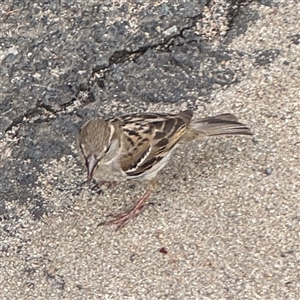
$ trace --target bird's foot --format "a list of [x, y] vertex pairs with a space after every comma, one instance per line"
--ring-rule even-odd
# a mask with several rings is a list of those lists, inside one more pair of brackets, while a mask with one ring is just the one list
[[118, 214], [114, 216], [113, 215], [113, 219], [102, 223], [99, 225], [117, 225], [116, 231], [120, 229], [125, 226], [128, 222], [134, 218], [144, 210], [147, 205], [145, 203], [151, 194], [151, 191], [147, 191], [144, 195], [137, 203], [132, 209], [127, 212]]

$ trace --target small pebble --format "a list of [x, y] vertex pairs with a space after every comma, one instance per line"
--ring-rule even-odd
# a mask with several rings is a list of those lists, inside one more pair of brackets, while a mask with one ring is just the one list
[[273, 170], [273, 168], [269, 167], [265, 169], [265, 174], [270, 175], [272, 174]]

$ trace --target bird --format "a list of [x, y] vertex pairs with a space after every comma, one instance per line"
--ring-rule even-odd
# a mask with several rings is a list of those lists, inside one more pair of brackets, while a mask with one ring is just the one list
[[177, 146], [196, 140], [202, 140], [208, 137], [228, 135], [252, 135], [251, 130], [244, 124], [239, 122], [236, 116], [229, 113], [221, 114], [211, 117], [193, 118], [193, 110], [184, 110], [177, 113], [135, 113], [107, 118], [96, 117], [89, 120], [79, 129], [78, 140], [79, 149], [87, 171], [88, 182], [94, 180], [98, 183], [107, 182], [117, 182], [129, 180], [143, 180], [147, 182], [146, 192], [139, 200], [133, 208], [126, 212], [115, 215], [112, 219], [103, 223], [117, 225], [117, 229], [121, 228], [143, 210], [150, 195], [155, 192], [158, 186], [157, 173], [167, 164]]

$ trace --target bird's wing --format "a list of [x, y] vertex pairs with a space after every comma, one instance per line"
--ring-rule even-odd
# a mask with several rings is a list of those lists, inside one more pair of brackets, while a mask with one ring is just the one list
[[136, 177], [151, 169], [154, 165], [160, 162], [173, 148], [184, 134], [190, 122], [193, 115], [193, 111], [188, 110], [175, 114], [149, 113], [126, 115], [112, 119], [111, 122], [118, 125], [122, 129], [123, 135], [122, 140], [122, 144], [124, 151], [120, 156], [120, 164], [123, 171], [130, 177]]

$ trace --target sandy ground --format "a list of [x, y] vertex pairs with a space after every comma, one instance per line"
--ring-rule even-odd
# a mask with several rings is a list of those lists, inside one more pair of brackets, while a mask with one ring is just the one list
[[[236, 36], [229, 43], [227, 48], [234, 53], [244, 53], [229, 63], [237, 65], [239, 82], [228, 87], [213, 89], [208, 102], [194, 101], [195, 115], [206, 116], [226, 112], [232, 112], [253, 129], [254, 137], [233, 137], [212, 139], [199, 143], [192, 143], [179, 148], [168, 165], [159, 175], [161, 185], [157, 193], [150, 200], [153, 204], [124, 228], [116, 233], [112, 226], [98, 226], [109, 214], [121, 212], [132, 206], [145, 190], [142, 182], [126, 182], [109, 189], [93, 190], [85, 183], [85, 174], [75, 155], [65, 155], [57, 159], [53, 158], [44, 163], [43, 170], [37, 177], [38, 191], [46, 199], [47, 211], [37, 220], [32, 217], [27, 203], [6, 202], [6, 209], [13, 212], [17, 219], [1, 217], [0, 263], [1, 299], [300, 299], [300, 206], [299, 202], [300, 190], [300, 54], [299, 32], [300, 24], [300, 3], [296, 1], [274, 1], [276, 5], [272, 6], [253, 3], [249, 7], [257, 13], [257, 20], [249, 22], [246, 32]], [[149, 104], [149, 111], [178, 111], [190, 105], [182, 100], [172, 105], [160, 102]], [[2, 162], [9, 156], [11, 141], [9, 134], [1, 142]], [[117, 104], [115, 100], [103, 103], [105, 112], [114, 109]], [[264, 55], [271, 52], [276, 54], [267, 57], [265, 62]], [[75, 141], [70, 147], [76, 154]], [[77, 182], [83, 182], [79, 190]]]

